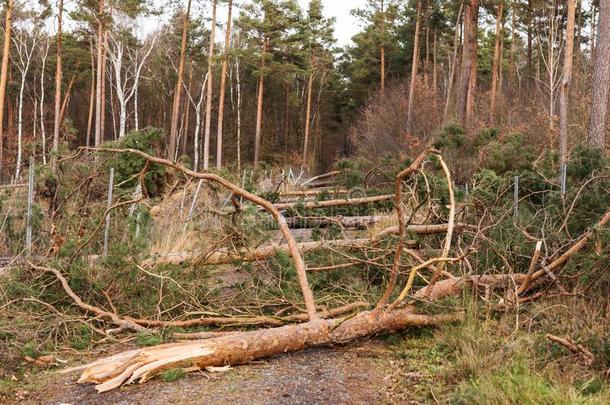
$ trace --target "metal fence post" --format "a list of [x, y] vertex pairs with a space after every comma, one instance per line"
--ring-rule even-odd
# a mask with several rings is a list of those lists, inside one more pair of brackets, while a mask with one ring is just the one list
[[561, 194], [563, 197], [567, 192], [567, 164], [563, 164], [561, 165], [560, 174]]
[[29, 164], [28, 181], [27, 211], [26, 238], [26, 245], [27, 255], [30, 256], [31, 255], [32, 241], [32, 224], [33, 210], [34, 188], [34, 157], [31, 155]]
[[[106, 256], [108, 253], [108, 245], [110, 225], [110, 212], [108, 211], [106, 215], [106, 220], [104, 236], [103, 256]], [[113, 186], [114, 178], [114, 168], [110, 168], [109, 180], [108, 193], [107, 206], [107, 210], [110, 210], [112, 203]]]
[[519, 176], [515, 176], [514, 179], [514, 216], [515, 220], [518, 216], [519, 206]]

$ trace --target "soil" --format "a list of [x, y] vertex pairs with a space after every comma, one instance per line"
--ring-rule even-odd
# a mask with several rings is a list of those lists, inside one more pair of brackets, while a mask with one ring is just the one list
[[63, 374], [53, 371], [45, 371], [35, 378], [36, 382], [29, 385], [29, 390], [15, 391], [9, 401], [36, 404], [259, 404], [356, 404], [419, 403], [419, 401], [406, 399], [399, 391], [397, 382], [408, 385], [389, 345], [383, 339], [373, 338], [358, 341], [345, 346], [313, 349], [279, 356], [266, 360], [216, 373], [203, 372], [189, 375], [177, 381], [165, 382], [158, 378], [145, 384], [129, 386], [104, 394], [98, 394], [92, 385], [80, 385], [76, 383], [78, 372]]

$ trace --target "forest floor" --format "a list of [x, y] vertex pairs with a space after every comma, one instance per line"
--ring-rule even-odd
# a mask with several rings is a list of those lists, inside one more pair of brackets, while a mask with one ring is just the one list
[[[399, 359], [394, 352], [392, 339], [380, 337], [358, 341], [347, 345], [329, 348], [316, 348], [301, 352], [283, 355], [216, 373], [202, 372], [186, 376], [178, 381], [166, 382], [159, 378], [142, 385], [133, 385], [103, 394], [98, 394], [92, 385], [80, 385], [76, 383], [78, 372], [63, 374], [50, 370], [27, 374], [19, 384], [20, 388], [0, 390], [0, 400], [11, 403], [54, 404], [203, 404], [313, 404], [424, 403], [430, 392], [430, 387], [434, 382], [433, 374], [417, 371], [409, 371], [415, 364], [410, 367], [406, 366], [404, 352]], [[117, 347], [109, 349], [109, 353], [123, 349]], [[417, 357], [417, 350], [411, 354]]]

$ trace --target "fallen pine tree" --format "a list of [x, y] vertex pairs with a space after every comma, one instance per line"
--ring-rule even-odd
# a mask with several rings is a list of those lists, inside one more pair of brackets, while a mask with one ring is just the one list
[[316, 346], [344, 343], [351, 340], [377, 333], [402, 330], [411, 327], [432, 326], [459, 319], [459, 315], [439, 316], [415, 315], [410, 308], [389, 311], [362, 312], [353, 317], [325, 320], [319, 319], [300, 324], [233, 334], [216, 338], [168, 344], [129, 351], [103, 359], [86, 366], [79, 380], [80, 383], [95, 383], [98, 392], [106, 392], [127, 384], [138, 382], [143, 383], [167, 369], [182, 367], [188, 372], [203, 370], [208, 367], [245, 364], [257, 359], [265, 358], [284, 353], [297, 351]]
[[[567, 250], [550, 255], [549, 265], [543, 260], [540, 264], [540, 243], [538, 243], [529, 271], [525, 273], [471, 275], [456, 277], [449, 273], [446, 264], [462, 262], [468, 252], [452, 258], [449, 253], [462, 248], [452, 245], [453, 236], [460, 225], [455, 222], [455, 199], [448, 168], [436, 150], [426, 150], [396, 177], [395, 207], [399, 225], [387, 233], [398, 234], [393, 263], [382, 295], [373, 311], [356, 312], [353, 316], [342, 317], [342, 314], [360, 310], [360, 306], [347, 306], [319, 312], [307, 279], [307, 269], [302, 254], [309, 248], [318, 248], [329, 242], [305, 242], [311, 245], [298, 244], [289, 230], [288, 224], [278, 207], [212, 174], [193, 172], [176, 163], [147, 155], [141, 151], [105, 149], [112, 153], [134, 153], [150, 162], [169, 166], [190, 177], [216, 182], [230, 189], [233, 193], [259, 205], [273, 215], [288, 243], [284, 245], [265, 246], [264, 254], [275, 255], [280, 247], [292, 255], [307, 314], [289, 315], [295, 321], [304, 323], [275, 328], [215, 335], [205, 335], [206, 339], [179, 343], [174, 343], [130, 351], [87, 365], [79, 381], [98, 384], [98, 392], [107, 391], [131, 382], [144, 382], [165, 370], [179, 367], [187, 371], [195, 371], [211, 367], [244, 364], [252, 360], [321, 345], [331, 345], [382, 332], [404, 329], [409, 327], [428, 326], [459, 319], [455, 314], [434, 316], [416, 313], [414, 308], [405, 304], [406, 297], [432, 301], [458, 294], [471, 287], [482, 287], [487, 290], [498, 288], [505, 292], [504, 297], [497, 305], [506, 304], [511, 295], [519, 301], [525, 293], [532, 291], [548, 280], [554, 280], [554, 273], [590, 241], [599, 228], [607, 224], [610, 219], [610, 212], [606, 213], [597, 225], [578, 238]], [[402, 193], [403, 182], [412, 174], [420, 170], [429, 155], [436, 157], [442, 166], [448, 186], [450, 206], [447, 224], [433, 225], [411, 225], [404, 211]], [[404, 272], [406, 265], [400, 262], [406, 250], [404, 238], [413, 226], [422, 226], [425, 232], [445, 234], [442, 249], [437, 257], [426, 260], [421, 259], [419, 264]], [[171, 321], [123, 318], [106, 311], [96, 311], [71, 295], [78, 306], [118, 325], [125, 321], [139, 328], [154, 328], [178, 325], [184, 327], [207, 325], [208, 319], [189, 319], [182, 321]], [[433, 277], [429, 280], [422, 277], [427, 285], [412, 294], [413, 279], [423, 270], [431, 272]], [[239, 325], [242, 319], [229, 317], [226, 321], [214, 320], [221, 325]], [[261, 317], [249, 317], [250, 325], [277, 325], [272, 322], [258, 322]], [[220, 260], [228, 260], [229, 251], [218, 252]], [[345, 246], [351, 246], [355, 240], [345, 239]], [[396, 292], [404, 275], [405, 285]], [[371, 244], [374, 240], [365, 238], [362, 243]], [[239, 252], [239, 261], [249, 252]], [[245, 326], [249, 318], [243, 318]]]
[[[229, 250], [219, 250], [207, 253], [202, 251], [180, 252], [175, 252], [157, 256], [143, 261], [141, 265], [148, 267], [158, 264], [180, 264], [196, 262], [201, 265], [221, 265], [239, 262], [252, 262], [266, 260], [273, 257], [279, 253], [290, 253], [290, 245], [273, 243], [253, 249]], [[302, 254], [325, 247], [353, 247], [358, 248], [370, 245], [388, 235], [394, 235], [398, 233], [398, 227], [389, 227], [376, 234], [371, 238], [343, 239], [316, 241], [297, 243], [297, 247]], [[445, 233], [449, 227], [446, 223], [436, 225], [410, 225], [405, 229], [410, 233], [420, 235], [432, 235]], [[457, 224], [455, 229], [460, 230], [471, 226], [463, 224]]]

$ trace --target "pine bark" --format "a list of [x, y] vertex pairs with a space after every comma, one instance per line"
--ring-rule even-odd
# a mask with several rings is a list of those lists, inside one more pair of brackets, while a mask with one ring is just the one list
[[265, 84], [264, 77], [266, 52], [268, 51], [268, 41], [266, 38], [263, 47], [263, 54], [261, 60], [261, 71], [259, 77], [258, 89], [257, 106], [257, 111], [256, 126], [255, 137], [254, 160], [254, 168], [258, 168], [259, 164], [262, 133], [263, 106], [264, 98], [264, 86]]
[[52, 159], [52, 172], [57, 173], [57, 163], [59, 147], [59, 142], [61, 118], [61, 95], [62, 69], [62, 34], [63, 0], [59, 0], [58, 5], [58, 27], [57, 36], [56, 59], [55, 87], [54, 116], [53, 150]]
[[190, 13], [191, 7], [191, 0], [188, 0], [187, 4], [187, 8], [183, 18], [181, 46], [177, 82], [176, 84], [172, 108], [168, 154], [169, 159], [174, 160], [177, 148], [177, 141], [178, 125], [182, 92], [185, 60], [188, 35]]
[[419, 53], [419, 42], [421, 22], [421, 12], [422, 4], [421, 0], [418, 0], [417, 7], [417, 13], [415, 31], [412, 60], [409, 94], [407, 109], [407, 127], [409, 131], [413, 131], [413, 106], [418, 73]]
[[505, 1], [501, 0], [497, 6], [496, 27], [496, 34], [494, 50], [494, 54], [492, 72], [491, 98], [490, 105], [490, 113], [489, 120], [491, 125], [493, 126], [495, 122], [496, 104], [500, 72], [502, 64], [501, 55], [501, 40], [503, 33], [503, 24], [504, 2]]
[[208, 80], [207, 85], [206, 110], [204, 140], [203, 165], [203, 170], [208, 170], [209, 166], [210, 150], [211, 125], [212, 115], [213, 80], [213, 74], [215, 38], [216, 24], [217, 1], [213, 0], [212, 16], [209, 47], [208, 54]]
[[600, 0], [599, 5], [599, 12], [598, 35], [594, 59], [594, 65], [591, 108], [589, 122], [588, 136], [587, 140], [589, 145], [602, 149], [606, 148], [606, 118], [609, 92], [610, 74], [610, 0]]
[[[314, 76], [314, 72], [311, 72], [309, 76], [307, 88], [306, 114], [305, 123], [304, 143], [303, 148], [303, 164], [305, 168], [309, 169], [309, 164], [308, 160], [309, 158], [308, 154], [310, 133], [311, 125], [311, 113], [312, 97]], [[288, 125], [288, 123], [285, 124]]]
[[14, 5], [14, 0], [7, 0], [7, 5], [5, 15], [5, 27], [2, 63], [0, 75], [0, 174], [3, 166], [4, 142], [4, 111], [5, 101], [8, 70], [8, 65], [10, 54], [11, 33], [12, 23], [12, 16]]
[[469, 105], [473, 105], [472, 98], [474, 94], [473, 87], [473, 77], [476, 81], [477, 46], [478, 16], [479, 0], [472, 0], [465, 6], [464, 31], [464, 44], [462, 54], [462, 68], [459, 85], [457, 102], [458, 118], [461, 124], [467, 129], [470, 125], [471, 118]]

